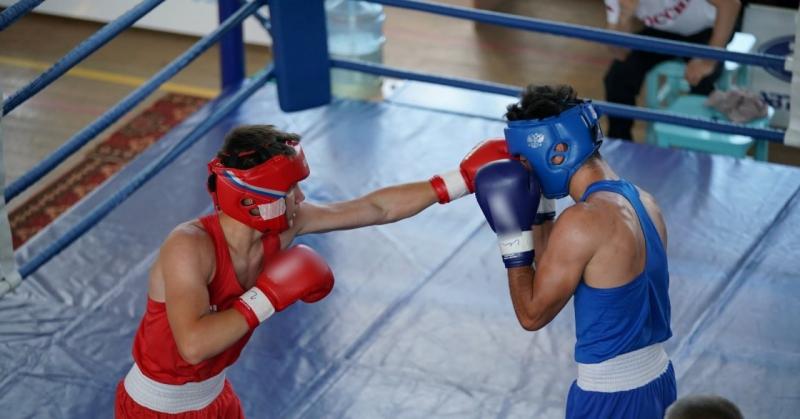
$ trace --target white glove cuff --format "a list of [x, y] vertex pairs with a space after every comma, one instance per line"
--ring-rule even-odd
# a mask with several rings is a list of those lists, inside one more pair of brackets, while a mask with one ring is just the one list
[[533, 250], [534, 246], [533, 236], [530, 230], [522, 231], [517, 234], [498, 236], [498, 243], [501, 253], [503, 256], [520, 253]]
[[251, 309], [258, 319], [259, 323], [264, 321], [275, 313], [275, 308], [263, 291], [255, 286], [240, 296], [240, 300]]
[[547, 198], [542, 195], [538, 208], [537, 213], [542, 214], [551, 213], [555, 213], [556, 209], [556, 200]]
[[468, 190], [467, 185], [459, 169], [438, 175], [443, 180], [451, 202], [468, 194]]

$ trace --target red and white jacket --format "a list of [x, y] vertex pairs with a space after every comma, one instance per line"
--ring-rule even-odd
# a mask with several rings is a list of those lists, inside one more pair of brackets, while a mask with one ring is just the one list
[[[647, 26], [662, 31], [688, 36], [695, 34], [703, 30], [713, 27], [716, 16], [716, 7], [705, 0], [639, 0], [635, 16]], [[606, 5], [607, 23], [616, 25], [619, 21], [620, 9], [619, 0], [604, 0]]]

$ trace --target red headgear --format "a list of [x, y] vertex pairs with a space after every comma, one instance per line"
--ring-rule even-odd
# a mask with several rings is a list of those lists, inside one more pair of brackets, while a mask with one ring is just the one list
[[[218, 157], [208, 163], [209, 173], [216, 175], [215, 190], [208, 189], [216, 208], [237, 220], [263, 233], [277, 234], [288, 229], [289, 225], [286, 210], [285, 197], [291, 188], [309, 175], [310, 171], [302, 149], [298, 142], [286, 143], [297, 151], [294, 156], [278, 155], [250, 169], [236, 169], [223, 166]], [[253, 215], [250, 211], [254, 208], [258, 208], [258, 215]], [[247, 198], [251, 201], [250, 206], [243, 203]]]

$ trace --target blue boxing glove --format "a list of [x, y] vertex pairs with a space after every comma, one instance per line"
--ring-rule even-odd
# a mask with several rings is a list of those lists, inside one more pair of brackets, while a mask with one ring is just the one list
[[540, 188], [535, 179], [518, 160], [500, 160], [483, 166], [477, 173], [475, 180], [476, 199], [490, 226], [497, 235], [502, 257], [506, 268], [531, 266], [534, 259], [534, 246], [531, 228], [538, 209], [541, 196]]

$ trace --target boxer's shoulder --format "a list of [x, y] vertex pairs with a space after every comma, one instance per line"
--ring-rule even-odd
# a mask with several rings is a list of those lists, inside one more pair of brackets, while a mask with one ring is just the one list
[[567, 242], [577, 243], [584, 247], [596, 248], [609, 238], [612, 233], [615, 222], [614, 216], [607, 206], [601, 203], [587, 201], [583, 201], [566, 208], [559, 216], [556, 220], [551, 238], [554, 236], [564, 236], [568, 237]]
[[162, 245], [161, 254], [161, 258], [167, 261], [178, 260], [178, 261], [207, 260], [214, 261], [215, 249], [214, 241], [210, 234], [199, 221], [193, 220], [177, 225], [169, 234]]
[[566, 226], [580, 226], [596, 224], [600, 220], [607, 216], [607, 212], [603, 207], [603, 205], [595, 201], [590, 201], [588, 200], [575, 203], [575, 204], [564, 209], [558, 218], [558, 222]]
[[177, 225], [169, 234], [166, 241], [172, 241], [195, 243], [201, 244], [207, 242], [213, 245], [213, 240], [210, 233], [199, 220], [192, 220]]

